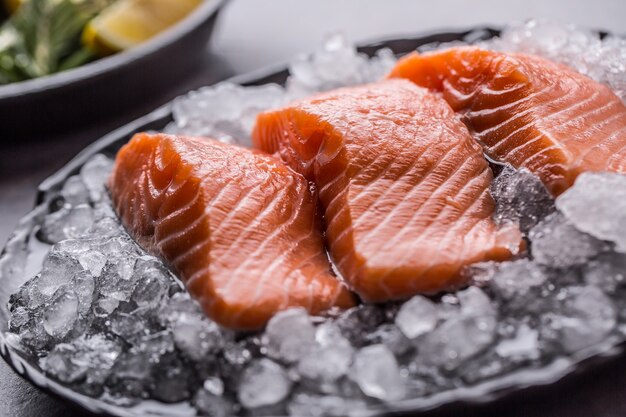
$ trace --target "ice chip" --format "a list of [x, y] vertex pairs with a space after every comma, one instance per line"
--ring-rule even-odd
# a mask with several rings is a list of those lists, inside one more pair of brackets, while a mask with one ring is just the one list
[[237, 396], [240, 402], [245, 408], [250, 409], [277, 404], [286, 399], [291, 390], [291, 383], [284, 369], [276, 363], [268, 359], [261, 359], [252, 363], [244, 370], [238, 389]]
[[98, 317], [106, 317], [112, 314], [118, 307], [120, 302], [116, 299], [105, 297], [101, 297], [97, 302], [94, 307], [94, 314]]
[[[352, 361], [352, 357], [354, 350], [347, 339], [343, 338], [340, 334], [336, 334], [336, 337], [330, 340], [327, 339], [328, 331], [324, 327], [328, 328], [329, 326], [322, 325], [320, 331], [327, 334], [318, 337], [318, 343], [312, 348], [308, 354], [301, 358], [297, 366], [298, 373], [304, 378], [316, 382], [322, 391], [328, 391], [332, 390], [332, 386], [338, 379], [347, 374], [349, 368]], [[320, 333], [319, 327], [317, 332]]]
[[328, 36], [318, 50], [309, 55], [301, 55], [291, 62], [289, 69], [291, 75], [287, 81], [287, 96], [292, 99], [302, 97], [313, 93], [341, 87], [366, 83], [379, 80], [389, 72], [395, 63], [395, 56], [387, 50], [382, 50], [370, 59], [366, 55], [359, 53], [343, 34], [337, 33]]
[[262, 86], [244, 87], [230, 83], [221, 83], [214, 86], [203, 88], [176, 99], [173, 105], [173, 112], [175, 123], [167, 127], [167, 132], [171, 133], [198, 136], [212, 137], [223, 142], [251, 146], [251, 133], [257, 114], [265, 110], [280, 106], [284, 101], [284, 88], [274, 84], [267, 84]]
[[459, 298], [461, 310], [461, 314], [467, 316], [478, 316], [476, 317], [494, 316], [496, 312], [495, 308], [491, 301], [484, 291], [477, 287], [471, 286], [464, 290], [458, 292], [457, 297]]
[[554, 213], [543, 220], [529, 232], [529, 236], [532, 243], [531, 249], [533, 258], [537, 263], [555, 268], [565, 269], [585, 263], [605, 249], [605, 244], [592, 236], [580, 231], [560, 213]]
[[102, 154], [96, 154], [81, 167], [80, 176], [88, 191], [91, 202], [97, 202], [101, 200], [106, 191], [105, 185], [113, 167], [113, 161], [109, 158]]
[[45, 309], [43, 320], [43, 326], [46, 332], [51, 336], [59, 339], [64, 337], [73, 327], [78, 317], [79, 301], [75, 292], [71, 290], [64, 291], [60, 288], [60, 292]]
[[162, 325], [168, 327], [173, 325], [177, 321], [179, 316], [184, 314], [192, 316], [202, 316], [204, 315], [198, 303], [190, 297], [189, 292], [179, 292], [172, 295], [161, 307], [157, 313], [157, 318]]
[[72, 362], [72, 356], [75, 354], [76, 350], [73, 345], [66, 343], [60, 343], [47, 356], [40, 360], [40, 366], [46, 373], [52, 375], [62, 382], [70, 383], [75, 382], [85, 376], [86, 370], [87, 369], [74, 366]]
[[85, 383], [101, 386], [110, 373], [122, 349], [120, 345], [113, 341], [107, 339], [101, 335], [82, 336], [69, 343], [63, 343], [56, 346], [47, 357], [43, 358], [40, 362], [42, 369], [62, 381], [68, 383], [75, 382], [80, 379], [85, 379]]
[[99, 279], [99, 292], [102, 296], [120, 301], [128, 301], [133, 293], [136, 283], [133, 279], [134, 266], [137, 259], [132, 257], [122, 257], [120, 258], [108, 259]]
[[374, 344], [383, 344], [388, 347], [391, 352], [397, 357], [401, 357], [409, 352], [413, 349], [414, 343], [394, 324], [381, 324], [378, 328], [367, 336], [368, 341]]
[[103, 217], [95, 223], [92, 226], [88, 231], [89, 234], [95, 235], [103, 237], [110, 237], [122, 235], [124, 231], [118, 220], [114, 217]]
[[526, 259], [516, 260], [518, 261], [505, 262], [494, 265], [491, 278], [491, 284], [495, 292], [504, 299], [510, 301], [525, 300], [531, 291], [541, 287], [546, 281], [548, 277], [540, 267], [534, 263]]
[[150, 392], [152, 397], [160, 401], [168, 403], [178, 403], [191, 397], [193, 386], [192, 375], [193, 371], [188, 367], [184, 366], [180, 358], [175, 353], [165, 353], [157, 358], [153, 356], [152, 361], [158, 361], [158, 366], [153, 367], [153, 375], [154, 379], [151, 383], [151, 388]]
[[89, 193], [87, 189], [80, 176], [75, 175], [70, 177], [64, 182], [63, 187], [61, 191], [61, 195], [64, 199], [64, 201], [72, 206], [75, 206], [80, 204], [84, 204], [89, 202]]
[[448, 371], [454, 370], [460, 365], [485, 349], [493, 343], [495, 337], [496, 319], [490, 316], [485, 317], [467, 316], [460, 315], [450, 318], [433, 331], [425, 336], [418, 348], [418, 359], [423, 363], [436, 366]]
[[148, 334], [141, 336], [136, 345], [139, 351], [149, 356], [154, 361], [158, 361], [161, 356], [174, 351], [174, 340], [172, 332], [169, 330], [164, 330], [159, 332]]
[[203, 389], [212, 394], [218, 396], [222, 395], [224, 392], [224, 383], [220, 378], [216, 377], [208, 377], [203, 383]]
[[356, 354], [352, 367], [350, 377], [359, 387], [364, 394], [370, 397], [385, 401], [396, 401], [405, 397], [406, 387], [405, 381], [401, 374], [396, 359], [390, 350], [385, 345], [379, 344], [365, 347], [359, 350]]
[[57, 251], [55, 246], [44, 260], [41, 272], [41, 276], [45, 277], [45, 282], [39, 284], [39, 289], [42, 293], [47, 296], [51, 295], [61, 286], [69, 283], [74, 276], [84, 273], [84, 268], [74, 259], [73, 254]]
[[577, 229], [598, 239], [613, 242], [618, 251], [626, 252], [626, 175], [611, 173], [583, 173], [577, 179], [574, 185], [556, 199], [556, 206], [563, 214]]
[[434, 303], [424, 296], [417, 295], [402, 305], [395, 319], [395, 324], [407, 338], [413, 339], [434, 329], [439, 319], [437, 307]]
[[278, 360], [290, 363], [295, 362], [306, 354], [311, 348], [315, 339], [315, 329], [306, 310], [299, 308], [293, 308], [278, 313], [268, 322], [264, 337], [264, 343], [267, 348], [268, 356]]
[[490, 191], [496, 202], [496, 208], [495, 219], [498, 224], [503, 224], [507, 222], [513, 222], [519, 224], [521, 231], [526, 233], [542, 219], [554, 211], [554, 200], [549, 193], [539, 178], [524, 168], [517, 170], [508, 164], [493, 181]]
[[40, 230], [40, 235], [41, 239], [48, 243], [54, 243], [59, 242], [65, 239], [74, 238], [85, 236], [88, 230], [93, 223], [94, 219], [93, 212], [89, 206], [85, 204], [81, 204], [74, 207], [67, 205], [63, 206], [61, 209], [46, 216]]
[[556, 324], [560, 333], [560, 342], [568, 352], [575, 352], [594, 345], [602, 341], [614, 328], [616, 324], [616, 312], [612, 302], [599, 288], [591, 286], [574, 289], [572, 297], [566, 300], [565, 311], [562, 316], [558, 317]]
[[102, 253], [98, 251], [94, 250], [88, 250], [78, 254], [77, 259], [81, 266], [86, 270], [90, 272], [93, 277], [99, 277], [106, 263], [107, 257]]
[[538, 332], [525, 324], [522, 324], [517, 330], [514, 337], [510, 339], [503, 339], [495, 348], [496, 353], [501, 357], [505, 358], [522, 359], [536, 359], [539, 355]]
[[137, 278], [137, 282], [133, 291], [132, 299], [139, 307], [148, 308], [155, 308], [161, 305], [169, 290], [169, 273], [156, 258], [146, 257], [142, 257], [136, 262], [135, 267], [134, 274]]
[[211, 417], [229, 417], [233, 415], [233, 406], [231, 402], [219, 394], [218, 395], [205, 388], [198, 390], [194, 397], [193, 401], [194, 407], [200, 411], [201, 415]]
[[621, 285], [626, 281], [626, 254], [610, 252], [603, 254], [591, 261], [585, 264], [583, 268], [583, 274], [587, 283], [598, 287], [607, 293], [611, 293], [615, 292], [616, 288]]
[[383, 323], [385, 319], [385, 315], [383, 309], [377, 305], [367, 304], [363, 304], [356, 307], [351, 308], [342, 313], [335, 322], [344, 336], [356, 347], [362, 347], [367, 341], [366, 335], [376, 329], [376, 327]]
[[25, 307], [17, 307], [11, 311], [11, 314], [9, 322], [9, 327], [12, 332], [18, 333], [21, 327], [27, 324], [31, 318], [30, 311]]
[[86, 316], [90, 312], [94, 300], [95, 284], [94, 278], [85, 271], [84, 272], [75, 276], [72, 281], [72, 288], [78, 299], [78, 310], [81, 315]]
[[112, 314], [107, 322], [109, 328], [112, 333], [120, 337], [129, 343], [133, 344], [144, 334], [144, 330], [146, 330], [146, 325], [141, 318], [136, 315], [117, 311], [113, 314]]
[[172, 330], [175, 344], [178, 349], [191, 359], [197, 361], [201, 361], [210, 355], [215, 354], [220, 351], [223, 345], [223, 337], [218, 326], [213, 322], [203, 317], [197, 315], [181, 314], [174, 323]]

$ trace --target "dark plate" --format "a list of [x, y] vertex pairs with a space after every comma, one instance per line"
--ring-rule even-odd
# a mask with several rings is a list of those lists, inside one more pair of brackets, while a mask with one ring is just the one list
[[[533, 396], [558, 395], [558, 386], [566, 386], [602, 367], [612, 366], [623, 350], [623, 346], [612, 347], [608, 344], [568, 360], [558, 360], [543, 368], [523, 370], [467, 388], [445, 392], [431, 397], [411, 399], [370, 411], [362, 415], [372, 416], [387, 415], [443, 414], [458, 415], [480, 415], [480, 408], [486, 404], [500, 404], [512, 401], [522, 401]], [[11, 347], [4, 334], [7, 329], [8, 313], [6, 306], [7, 296], [20, 284], [16, 278], [8, 279], [0, 276], [0, 354], [17, 373], [41, 389], [92, 413], [119, 416], [165, 416], [190, 415], [190, 409], [179, 405], [167, 405], [152, 401], [145, 401], [132, 408], [116, 406], [78, 393], [46, 377], [18, 351]], [[44, 203], [54, 197], [68, 176], [75, 174], [90, 157], [101, 152], [111, 156], [137, 132], [162, 129], [172, 120], [171, 105], [169, 104], [103, 137], [85, 149], [64, 167], [46, 180], [40, 185], [37, 196], [37, 204]], [[422, 45], [434, 42], [446, 42], [465, 39], [468, 34], [483, 39], [496, 36], [500, 31], [489, 28], [480, 28], [472, 31], [456, 32], [444, 32], [411, 38], [391, 39], [371, 43], [358, 49], [370, 55], [382, 47], [389, 47], [397, 54], [407, 53]], [[285, 67], [268, 69], [236, 77], [229, 80], [244, 85], [259, 85], [271, 82], [283, 84], [288, 74]], [[27, 242], [30, 229], [26, 221], [17, 229], [17, 235]], [[37, 270], [41, 265], [30, 265], [28, 269]]]
[[207, 0], [192, 13], [173, 27], [147, 42], [128, 51], [104, 58], [71, 70], [31, 80], [0, 86], [0, 113], [2, 120], [0, 127], [2, 141], [11, 142], [20, 138], [33, 137], [85, 125], [107, 115], [121, 115], [125, 111], [146, 102], [174, 80], [180, 80], [194, 69], [204, 54], [219, 11], [227, 0]]

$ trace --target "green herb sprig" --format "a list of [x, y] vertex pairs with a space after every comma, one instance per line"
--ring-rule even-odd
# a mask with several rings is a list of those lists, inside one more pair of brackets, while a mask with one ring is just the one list
[[95, 58], [80, 42], [80, 36], [86, 24], [102, 10], [115, 0], [26, 0], [12, 16], [0, 26], [0, 85], [48, 75], [79, 66]]

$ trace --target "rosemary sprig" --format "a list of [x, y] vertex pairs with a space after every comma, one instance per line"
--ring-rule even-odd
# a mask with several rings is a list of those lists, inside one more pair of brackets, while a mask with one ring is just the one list
[[94, 58], [80, 43], [80, 36], [85, 25], [104, 8], [115, 0], [27, 0], [0, 28], [0, 85], [51, 74], [78, 66]]

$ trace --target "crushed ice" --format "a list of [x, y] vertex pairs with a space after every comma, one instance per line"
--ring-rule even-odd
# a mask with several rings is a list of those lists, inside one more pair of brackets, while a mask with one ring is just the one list
[[[501, 263], [484, 262], [467, 268], [476, 286], [439, 297], [416, 296], [401, 304], [361, 305], [329, 318], [311, 317], [301, 308], [278, 313], [261, 333], [242, 334], [222, 329], [209, 319], [159, 260], [145, 253], [125, 232], [114, 215], [103, 183], [113, 162], [101, 154], [88, 162], [78, 175], [70, 177], [55, 198], [24, 221], [22, 228], [36, 227], [38, 239], [51, 245], [41, 271], [11, 296], [9, 329], [17, 348], [32, 356], [46, 374], [80, 392], [124, 406], [149, 398], [169, 403], [187, 400], [203, 415], [222, 416], [245, 413], [253, 415], [351, 415], [376, 404], [419, 398], [488, 380], [517, 370], [547, 365], [558, 358], [569, 358], [606, 347], [625, 338], [626, 318], [621, 312], [626, 306], [626, 177], [615, 174], [584, 174], [555, 202], [532, 173], [505, 167], [490, 189], [497, 203], [496, 219], [499, 223], [516, 222], [528, 238], [528, 250], [522, 258]], [[380, 78], [395, 62], [390, 52], [382, 49], [372, 60], [357, 52], [341, 37], [333, 36], [315, 55], [294, 60], [286, 89], [276, 85], [242, 87], [227, 83], [201, 89], [177, 100], [173, 106], [175, 122], [166, 128], [171, 132], [216, 136], [223, 140], [247, 145], [255, 114], [293, 98], [344, 85], [358, 84]], [[488, 47], [537, 53], [568, 64], [610, 86], [624, 99], [626, 47], [622, 39], [610, 37], [601, 40], [596, 34], [570, 27], [532, 22], [506, 30], [500, 39], [488, 42]], [[11, 241], [0, 271], [16, 271], [24, 262], [26, 235], [18, 232]]]

